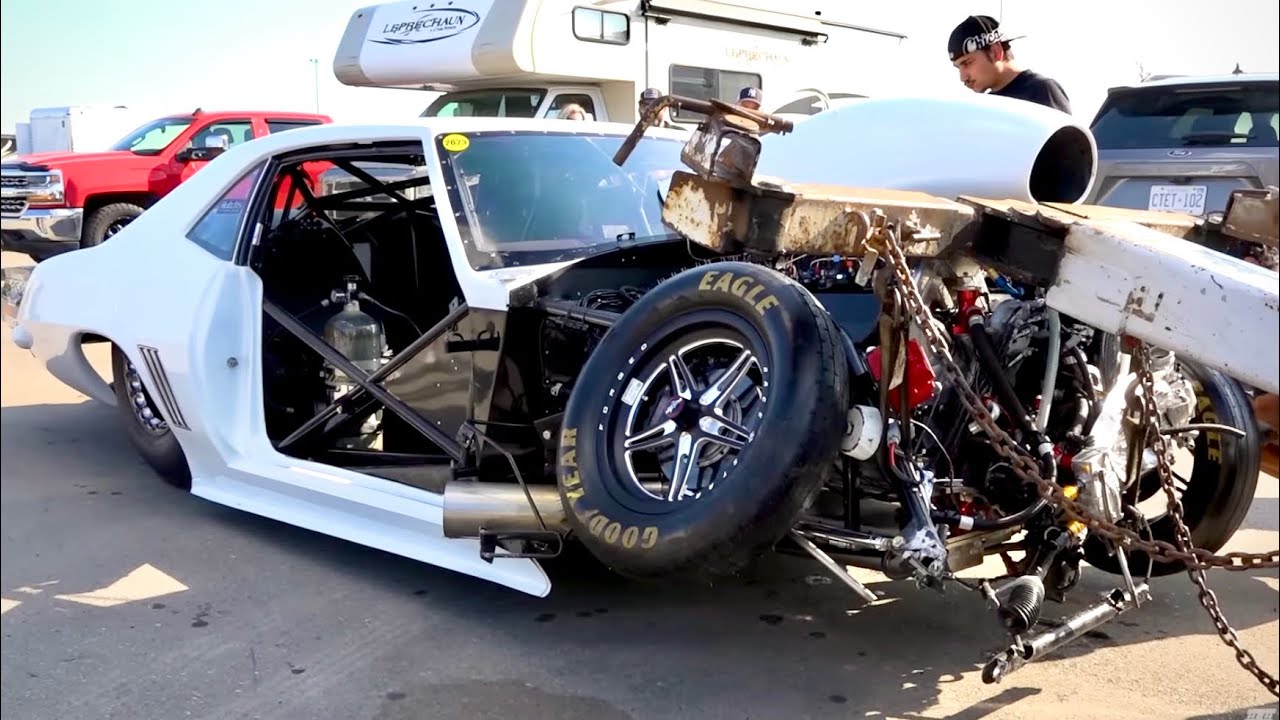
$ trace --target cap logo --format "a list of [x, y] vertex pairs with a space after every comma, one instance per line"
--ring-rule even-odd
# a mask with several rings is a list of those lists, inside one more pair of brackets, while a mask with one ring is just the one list
[[963, 53], [966, 54], [985, 48], [993, 44], [1005, 41], [1004, 36], [1001, 30], [995, 30], [990, 32], [984, 33], [966, 38], [963, 43]]

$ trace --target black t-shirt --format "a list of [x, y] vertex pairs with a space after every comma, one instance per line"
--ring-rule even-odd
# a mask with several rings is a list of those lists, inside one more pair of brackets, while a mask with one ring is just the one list
[[997, 91], [993, 90], [991, 94], [1015, 98], [1037, 103], [1054, 108], [1066, 113], [1071, 114], [1070, 104], [1066, 93], [1058, 82], [1029, 70], [1023, 70], [1008, 85]]

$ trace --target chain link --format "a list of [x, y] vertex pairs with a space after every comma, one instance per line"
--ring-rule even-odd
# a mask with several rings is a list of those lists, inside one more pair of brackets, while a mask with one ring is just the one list
[[1264, 553], [1233, 552], [1217, 555], [1207, 550], [1195, 548], [1183, 518], [1181, 504], [1174, 492], [1165, 438], [1158, 428], [1158, 416], [1146, 345], [1138, 349], [1138, 374], [1143, 386], [1142, 399], [1145, 431], [1153, 444], [1158, 461], [1161, 484], [1167, 496], [1177, 535], [1178, 545], [1158, 540], [1145, 540], [1135, 531], [1092, 516], [1078, 504], [1065, 496], [1062, 488], [1051, 478], [1044, 478], [1035, 459], [996, 424], [980, 396], [973, 390], [951, 352], [949, 338], [922, 298], [893, 228], [885, 226], [883, 215], [877, 214], [871, 225], [866, 244], [870, 250], [883, 256], [897, 279], [901, 297], [959, 396], [961, 403], [991, 440], [994, 451], [1005, 459], [1019, 478], [1036, 487], [1039, 495], [1054, 504], [1069, 520], [1083, 522], [1092, 533], [1112, 541], [1119, 552], [1142, 551], [1159, 563], [1182, 562], [1199, 590], [1199, 601], [1209, 613], [1222, 640], [1235, 651], [1238, 662], [1261, 682], [1272, 694], [1280, 696], [1275, 678], [1259, 668], [1253, 656], [1243, 648], [1206, 583], [1205, 570], [1214, 567], [1234, 571], [1280, 567], [1280, 549]]
[[[1137, 374], [1142, 386], [1143, 430], [1156, 454], [1161, 485], [1168, 500], [1168, 507], [1177, 536], [1178, 544], [1183, 551], [1194, 547], [1190, 531], [1184, 520], [1182, 504], [1175, 492], [1172, 469], [1168, 461], [1169, 451], [1166, 438], [1159, 430], [1157, 405], [1155, 399], [1155, 382], [1151, 369], [1150, 348], [1144, 344], [1136, 349]], [[1242, 647], [1235, 631], [1230, 625], [1218, 603], [1215, 593], [1208, 588], [1206, 574], [1202, 566], [1188, 568], [1188, 574], [1198, 590], [1198, 600], [1209, 614], [1222, 641], [1234, 650], [1238, 663], [1274, 695], [1280, 698], [1280, 685], [1276, 678], [1259, 667], [1253, 655]]]

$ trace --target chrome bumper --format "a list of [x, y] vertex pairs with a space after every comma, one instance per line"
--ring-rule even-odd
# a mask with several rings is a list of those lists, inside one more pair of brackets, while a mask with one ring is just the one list
[[26, 208], [21, 214], [0, 216], [0, 228], [3, 232], [4, 245], [8, 246], [12, 240], [15, 244], [20, 241], [25, 244], [52, 243], [79, 244], [84, 212], [82, 208], [64, 208], [46, 209]]

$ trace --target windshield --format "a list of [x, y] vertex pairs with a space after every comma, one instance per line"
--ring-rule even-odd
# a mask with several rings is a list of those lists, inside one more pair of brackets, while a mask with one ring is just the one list
[[673, 233], [661, 220], [662, 200], [674, 171], [683, 167], [680, 158], [682, 140], [644, 136], [622, 168], [611, 159], [625, 137], [584, 133], [480, 132], [465, 135], [444, 135], [436, 141], [449, 183], [450, 198], [473, 268], [488, 269], [564, 261], [589, 256], [609, 249], [621, 242], [670, 237]]
[[1278, 147], [1277, 134], [1280, 117], [1280, 83], [1251, 83], [1235, 85], [1164, 87], [1141, 88], [1114, 93], [1103, 105], [1092, 127], [1099, 149], [1177, 148], [1210, 146], [1227, 147]]
[[153, 121], [131, 132], [110, 147], [114, 151], [130, 151], [139, 155], [154, 155], [158, 154], [184, 132], [192, 124], [193, 119], [189, 117], [168, 117]]
[[546, 88], [506, 88], [447, 93], [439, 97], [422, 113], [422, 117], [505, 117], [532, 118], [541, 104], [546, 94]]

